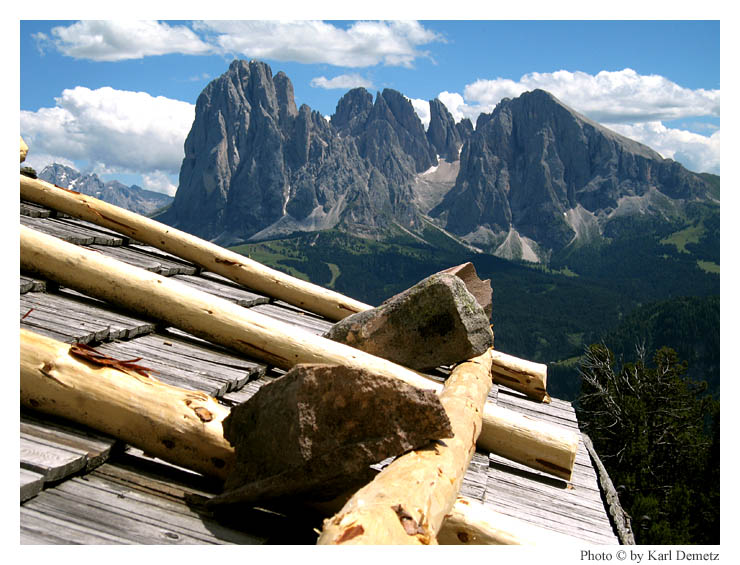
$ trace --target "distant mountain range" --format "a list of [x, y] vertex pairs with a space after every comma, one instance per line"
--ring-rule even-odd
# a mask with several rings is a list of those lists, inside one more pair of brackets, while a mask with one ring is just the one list
[[37, 176], [43, 180], [99, 199], [143, 215], [149, 216], [172, 203], [173, 197], [144, 189], [136, 185], [127, 186], [116, 180], [104, 182], [95, 174], [83, 174], [73, 168], [56, 163], [45, 167]]
[[263, 62], [234, 60], [224, 74], [210, 83], [197, 99], [195, 120], [186, 141], [178, 191], [171, 207], [157, 218], [171, 225], [225, 245], [272, 239], [296, 233], [335, 229], [380, 240], [405, 232], [423, 241], [430, 228], [473, 248], [505, 258], [545, 263], [555, 254], [601, 238], [613, 219], [631, 215], [665, 217], [680, 215], [686, 202], [719, 200], [716, 185], [669, 159], [576, 113], [545, 91], [538, 90], [500, 101], [492, 113], [480, 115], [474, 128], [469, 119], [456, 123], [440, 100], [430, 100], [430, 122], [426, 131], [406, 96], [387, 88], [374, 97], [362, 87], [348, 91], [340, 100], [330, 121], [305, 105], [296, 108], [291, 81], [282, 71], [273, 76], [270, 67]]

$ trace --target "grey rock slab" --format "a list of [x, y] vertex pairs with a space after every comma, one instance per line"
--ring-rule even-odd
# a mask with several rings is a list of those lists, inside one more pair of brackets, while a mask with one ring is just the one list
[[330, 339], [417, 370], [424, 370], [455, 363], [480, 355], [493, 345], [493, 336], [488, 317], [484, 310], [459, 277], [449, 273], [438, 273], [427, 278], [375, 308], [349, 316], [334, 325], [324, 336]]
[[427, 444], [431, 441], [453, 436], [446, 412], [434, 392], [416, 388], [399, 380], [341, 366], [305, 364], [297, 366], [283, 376], [264, 386], [249, 400], [233, 409], [223, 423], [224, 435], [235, 447], [235, 467], [225, 483], [226, 493], [214, 500], [214, 504], [276, 499], [297, 496], [314, 500], [326, 500], [370, 479], [375, 472], [370, 465]]

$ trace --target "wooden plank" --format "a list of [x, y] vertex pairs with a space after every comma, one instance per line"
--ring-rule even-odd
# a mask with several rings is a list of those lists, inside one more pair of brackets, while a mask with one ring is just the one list
[[181, 274], [195, 275], [200, 273], [201, 269], [196, 265], [167, 252], [146, 244], [139, 242], [132, 241], [129, 247], [148, 254], [155, 257], [159, 257], [171, 264], [175, 264], [179, 265], [178, 273]]
[[[577, 491], [557, 492], [557, 489], [536, 489], [531, 481], [517, 480], [515, 475], [492, 468], [487, 488], [484, 504], [507, 515], [559, 532], [597, 543], [617, 543], [603, 509], [603, 505], [598, 509], [590, 508], [578, 496]], [[543, 504], [542, 500], [547, 500], [547, 505]]]
[[48, 208], [32, 203], [25, 201], [20, 201], [20, 215], [25, 216], [39, 218], [45, 218], [50, 216], [51, 212]]
[[[94, 525], [84, 525], [76, 524], [58, 512], [54, 514], [55, 507], [49, 510], [49, 505], [43, 503], [37, 507], [37, 498], [20, 506], [20, 545], [101, 545], [133, 543], [98, 531]], [[42, 492], [39, 496], [45, 498], [47, 494]]]
[[94, 341], [102, 341], [108, 339], [111, 334], [110, 326], [102, 325], [93, 318], [76, 316], [73, 311], [63, 309], [61, 302], [56, 302], [60, 307], [50, 306], [48, 295], [37, 294], [29, 295], [21, 295], [20, 306], [21, 323], [47, 327], [74, 337], [85, 344]]
[[234, 302], [245, 307], [251, 307], [260, 304], [267, 304], [270, 299], [262, 295], [257, 294], [232, 283], [226, 284], [209, 277], [188, 275], [175, 275], [173, 278], [188, 285], [193, 287]]
[[64, 540], [55, 543], [87, 543], [86, 536], [93, 535], [106, 539], [108, 543], [164, 544], [251, 544], [264, 542], [266, 537], [251, 535], [226, 527], [195, 507], [191, 500], [207, 493], [189, 487], [170, 478], [146, 475], [107, 464], [83, 478], [72, 479], [41, 493], [21, 507], [21, 531], [29, 530], [40, 514], [64, 528]]
[[473, 457], [464, 477], [460, 490], [459, 495], [468, 497], [481, 502], [484, 500], [487, 486], [489, 463], [487, 454], [476, 452]]
[[21, 467], [42, 474], [47, 482], [59, 480], [84, 469], [86, 465], [86, 458], [84, 453], [76, 452], [48, 445], [30, 438], [20, 437], [20, 459]]
[[116, 439], [82, 427], [70, 422], [64, 422], [47, 416], [35, 415], [23, 409], [20, 419], [20, 429], [21, 437], [25, 437], [46, 445], [51, 445], [63, 449], [77, 450], [85, 454], [86, 460], [85, 471], [89, 471], [107, 461], [114, 447], [117, 443]]
[[259, 304], [249, 309], [268, 316], [274, 319], [288, 323], [308, 331], [316, 335], [323, 335], [333, 325], [329, 322], [315, 317], [309, 313], [271, 303], [272, 304]]
[[163, 382], [195, 390], [201, 390], [213, 396], [220, 396], [231, 390], [235, 390], [243, 386], [253, 374], [258, 373], [262, 367], [256, 363], [251, 363], [227, 354], [194, 345], [189, 346], [176, 338], [169, 339], [161, 334], [155, 334], [124, 342], [115, 342], [98, 346], [98, 350], [116, 358], [143, 358], [137, 363], [153, 370], [152, 376]]
[[23, 468], [20, 468], [20, 501], [21, 503], [31, 498], [40, 492], [43, 487], [44, 481], [44, 475], [40, 473]]
[[138, 335], [149, 333], [155, 329], [154, 322], [114, 311], [111, 306], [105, 303], [65, 289], [57, 293], [34, 293], [21, 295], [21, 316], [25, 315], [29, 309], [34, 309], [21, 322], [52, 329], [60, 333], [66, 333], [84, 343], [122, 338], [129, 339]]
[[67, 224], [99, 234], [100, 239], [96, 239], [95, 244], [113, 246], [125, 246], [129, 244], [130, 240], [128, 237], [99, 225], [64, 214], [59, 216]]
[[20, 277], [20, 293], [23, 294], [29, 292], [46, 292], [46, 281], [21, 274]]
[[161, 260], [143, 253], [138, 252], [130, 247], [106, 248], [100, 246], [88, 245], [87, 248], [92, 249], [123, 262], [144, 269], [148, 271], [162, 274], [166, 274], [167, 269], [163, 265]]
[[25, 216], [20, 216], [20, 223], [24, 225], [53, 236], [58, 237], [66, 241], [79, 245], [92, 245], [95, 241], [95, 234], [91, 231], [80, 228], [76, 229], [72, 226], [54, 218], [36, 218]]

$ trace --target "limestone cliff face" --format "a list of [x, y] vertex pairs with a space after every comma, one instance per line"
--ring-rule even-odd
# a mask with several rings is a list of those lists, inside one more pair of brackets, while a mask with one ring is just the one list
[[625, 199], [644, 199], [646, 203], [643, 209], [655, 212], [660, 200], [655, 198], [656, 193], [675, 199], [707, 198], [708, 187], [701, 178], [643, 145], [619, 135], [576, 113], [545, 91], [535, 90], [513, 100], [503, 99], [492, 113], [479, 115], [475, 130], [462, 150], [459, 173], [454, 187], [430, 213], [441, 221], [448, 230], [494, 250], [514, 234], [534, 243], [535, 251], [558, 250], [572, 242], [578, 231], [573, 219], [589, 218], [596, 223], [606, 220], [619, 209]]
[[396, 220], [411, 227], [417, 219], [417, 212], [411, 204], [410, 188], [416, 169], [431, 166], [435, 154], [426, 141], [423, 128], [411, 105], [396, 92], [380, 96], [374, 105], [370, 94], [360, 89], [349, 93], [339, 103], [333, 124], [307, 106], [296, 109], [292, 86], [287, 76], [280, 72], [273, 77], [270, 67], [260, 62], [233, 61], [226, 73], [208, 85], [197, 101], [195, 121], [185, 143], [185, 157], [181, 168], [179, 189], [172, 207], [158, 219], [187, 231], [226, 244], [287, 234], [296, 231], [311, 231], [339, 226], [368, 235], [380, 233]]
[[427, 132], [429, 143], [435, 148], [438, 155], [450, 162], [457, 161], [462, 147], [472, 134], [473, 130], [472, 123], [467, 118], [456, 124], [452, 115], [439, 99], [432, 99], [430, 103], [430, 123]]
[[599, 237], [610, 218], [624, 213], [660, 214], [682, 200], [707, 198], [710, 188], [702, 178], [638, 143], [621, 136], [574, 112], [541, 89], [501, 101], [491, 114], [480, 114], [474, 130], [469, 119], [456, 123], [439, 99], [430, 101], [430, 125], [426, 132], [410, 101], [396, 90], [386, 89], [374, 96], [362, 87], [348, 91], [339, 101], [331, 121], [304, 105], [297, 109], [291, 82], [282, 71], [274, 75], [265, 63], [235, 60], [223, 75], [209, 84], [197, 100], [195, 120], [186, 141], [178, 192], [170, 209], [158, 219], [189, 232], [228, 245], [308, 231], [336, 228], [380, 239], [396, 226], [417, 233], [426, 218], [484, 250], [509, 258], [539, 260], [575, 242]]

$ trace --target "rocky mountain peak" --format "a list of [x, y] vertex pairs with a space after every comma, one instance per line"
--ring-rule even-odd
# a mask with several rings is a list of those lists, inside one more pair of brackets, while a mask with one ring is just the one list
[[270, 66], [257, 61], [234, 61], [223, 75], [210, 83], [198, 98], [194, 123], [186, 141], [179, 188], [174, 203], [160, 220], [225, 245], [335, 227], [366, 236], [383, 238], [393, 226], [418, 234], [423, 220], [429, 220], [473, 245], [509, 259], [545, 260], [552, 253], [601, 233], [612, 217], [630, 213], [663, 214], [675, 201], [707, 198], [710, 188], [705, 180], [643, 145], [619, 135], [573, 111], [548, 92], [537, 90], [500, 102], [492, 112], [479, 115], [474, 130], [469, 118], [457, 123], [439, 99], [430, 100], [430, 125], [426, 132], [409, 99], [394, 89], [385, 89], [373, 96], [364, 88], [351, 89], [339, 101], [330, 122], [307, 106], [296, 107], [292, 83], [282, 71], [273, 76]]
[[438, 155], [450, 162], [458, 160], [460, 150], [473, 131], [472, 124], [468, 118], [460, 124], [456, 124], [452, 115], [440, 100], [436, 98], [430, 101], [430, 122], [427, 132], [428, 141], [435, 149]]
[[507, 257], [520, 258], [525, 255], [539, 259], [572, 243], [584, 234], [599, 233], [602, 224], [639, 201], [642, 211], [660, 213], [666, 198], [706, 198], [709, 188], [700, 177], [643, 145], [619, 135], [573, 111], [548, 92], [536, 90], [512, 99], [503, 99], [490, 114], [480, 114], [474, 131], [461, 155], [460, 170], [454, 187], [430, 214], [439, 219], [448, 230], [486, 249]]

